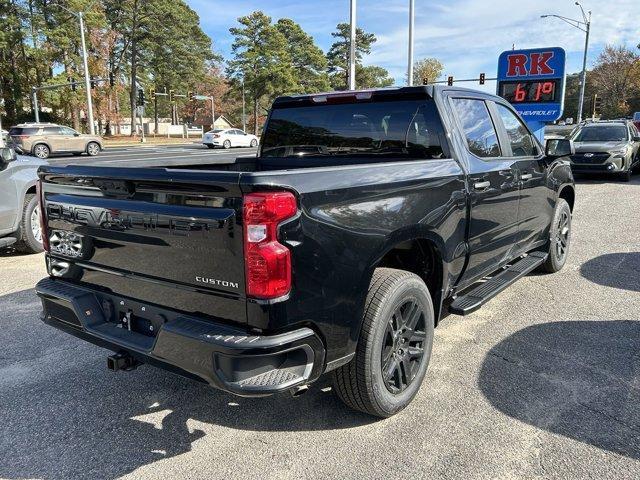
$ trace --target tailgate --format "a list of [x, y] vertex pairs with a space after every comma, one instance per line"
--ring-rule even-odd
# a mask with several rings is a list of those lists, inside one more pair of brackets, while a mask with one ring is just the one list
[[43, 167], [39, 173], [42, 180], [50, 243], [50, 273], [77, 283], [181, 311], [245, 323], [246, 319], [244, 263], [241, 220], [242, 196], [239, 187], [240, 173], [234, 172], [88, 167], [71, 166], [62, 168]]

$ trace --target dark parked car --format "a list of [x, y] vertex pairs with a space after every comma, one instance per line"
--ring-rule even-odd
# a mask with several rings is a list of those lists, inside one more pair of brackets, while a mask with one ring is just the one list
[[612, 173], [618, 175], [625, 181], [630, 181], [633, 173], [640, 163], [640, 133], [632, 122], [625, 120], [603, 121], [583, 124], [571, 135], [575, 146], [575, 154], [571, 156], [572, 169], [576, 173]]
[[40, 171], [49, 277], [36, 286], [44, 307], [44, 321], [71, 334], [118, 352], [107, 359], [110, 369], [131, 369], [142, 363], [156, 365], [238, 395], [257, 396], [286, 391], [301, 393], [324, 372], [332, 372], [336, 392], [347, 405], [375, 416], [391, 416], [406, 406], [418, 392], [430, 360], [435, 325], [446, 311], [462, 315], [472, 312], [534, 268], [555, 273], [567, 261], [575, 193], [569, 162], [561, 157], [571, 154], [570, 140], [552, 140], [545, 151], [508, 103], [495, 96], [465, 89], [428, 86], [278, 98], [272, 108], [257, 157], [223, 165], [143, 169], [81, 166], [43, 167]]

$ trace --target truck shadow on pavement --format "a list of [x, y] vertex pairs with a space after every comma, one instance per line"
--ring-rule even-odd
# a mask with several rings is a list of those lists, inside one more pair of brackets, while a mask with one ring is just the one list
[[568, 437], [601, 449], [638, 460], [640, 456], [640, 333], [640, 321], [563, 321], [531, 326], [516, 332], [493, 347], [484, 360], [479, 379], [481, 391], [495, 408], [509, 416], [543, 430]]
[[580, 272], [583, 277], [597, 284], [601, 285], [636, 292], [640, 292], [640, 257], [640, 252], [630, 252], [628, 253], [612, 253], [606, 254], [593, 258], [581, 265]]
[[[4, 314], [0, 337], [3, 347], [0, 351], [0, 477], [60, 479], [77, 478], [117, 478], [145, 465], [189, 452], [196, 441], [207, 435], [209, 439], [206, 448], [207, 461], [223, 464], [235, 455], [240, 446], [252, 441], [261, 446], [265, 456], [277, 449], [277, 437], [264, 435], [250, 441], [242, 430], [257, 432], [345, 429], [373, 422], [371, 417], [347, 410], [331, 391], [323, 391], [329, 382], [322, 378], [305, 396], [294, 398], [287, 394], [259, 399], [239, 398], [145, 365], [133, 372], [111, 372], [106, 369], [106, 351], [44, 325], [39, 319], [40, 303], [32, 289], [0, 297], [0, 310]], [[260, 456], [260, 448], [256, 447], [255, 454]]]

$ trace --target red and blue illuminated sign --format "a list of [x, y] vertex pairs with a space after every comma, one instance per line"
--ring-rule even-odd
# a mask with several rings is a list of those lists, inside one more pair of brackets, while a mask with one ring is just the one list
[[523, 50], [512, 50], [503, 52], [499, 57], [498, 70], [497, 94], [510, 102], [526, 122], [548, 122], [560, 119], [563, 113], [565, 84], [565, 69], [566, 55], [564, 49], [557, 47]]

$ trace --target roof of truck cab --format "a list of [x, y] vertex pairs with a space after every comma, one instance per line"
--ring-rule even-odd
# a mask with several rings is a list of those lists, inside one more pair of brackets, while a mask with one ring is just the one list
[[474, 89], [454, 86], [429, 84], [431, 85], [418, 86], [392, 87], [369, 89], [325, 92], [310, 94], [305, 94], [286, 96], [282, 96], [275, 99], [273, 106], [275, 107], [288, 105], [288, 106], [320, 103], [316, 99], [327, 97], [333, 97], [362, 96], [363, 101], [371, 97], [383, 97], [388, 99], [391, 97], [418, 99], [416, 98], [432, 98], [444, 91], [449, 91], [479, 95], [485, 98], [500, 98], [493, 94], [487, 92]]

